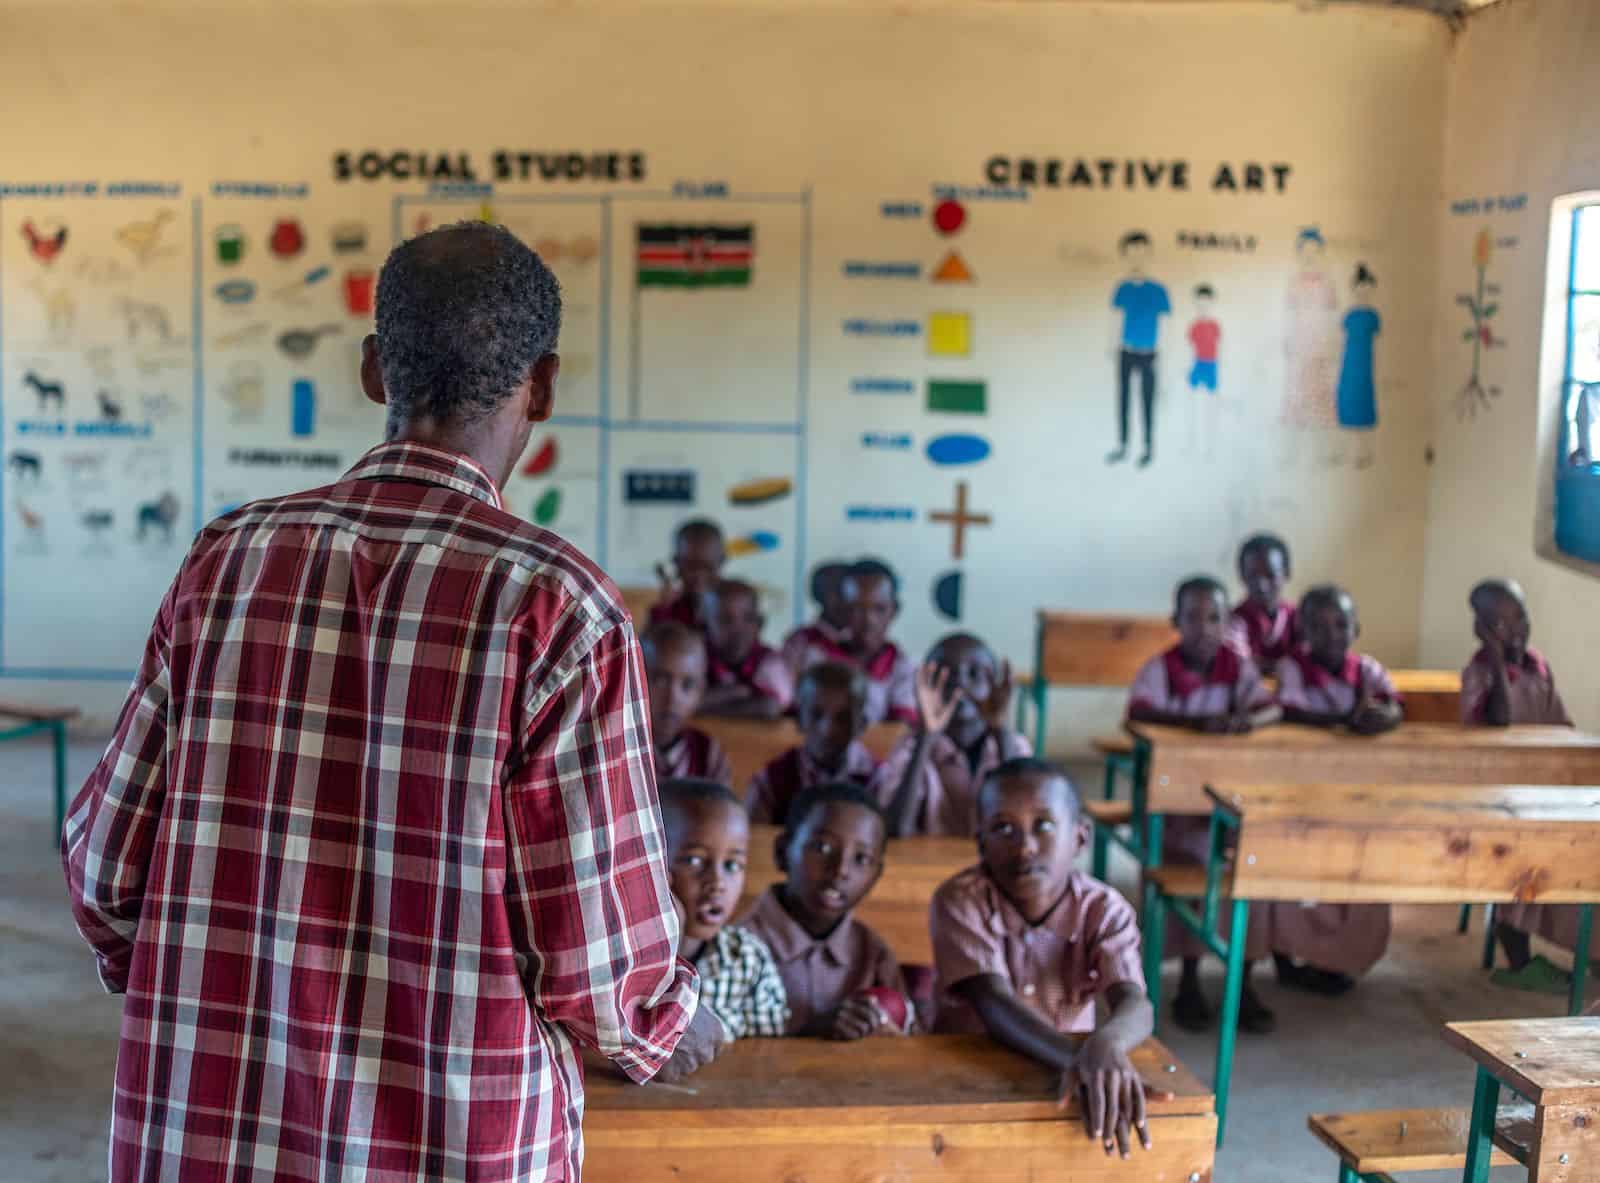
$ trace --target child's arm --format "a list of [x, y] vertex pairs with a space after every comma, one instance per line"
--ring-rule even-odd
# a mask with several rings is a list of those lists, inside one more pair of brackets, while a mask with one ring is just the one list
[[1204, 732], [1221, 733], [1230, 730], [1230, 717], [1226, 715], [1196, 716], [1162, 710], [1145, 703], [1136, 701], [1129, 704], [1127, 715], [1129, 721], [1176, 727]]
[[916, 733], [913, 752], [886, 808], [889, 836], [902, 837], [914, 833], [916, 816], [921, 805], [929, 754], [934, 737], [943, 732], [954, 715], [956, 696], [950, 693], [948, 671], [928, 663], [918, 670], [916, 688], [921, 726]]
[[1079, 1047], [1052, 1027], [1039, 1014], [1017, 999], [1006, 982], [998, 975], [988, 974], [966, 979], [952, 988], [976, 1010], [990, 1036], [1006, 1047], [1063, 1072], [1062, 1102], [1081, 1089], [1086, 1131], [1110, 1153], [1114, 1145], [1124, 1157], [1128, 1157], [1130, 1125], [1146, 1149], [1151, 1145], [1145, 1114], [1145, 1089], [1127, 1054], [1153, 1031], [1153, 1012], [1143, 991], [1131, 983], [1117, 983], [1106, 993], [1111, 1017]]
[[1482, 620], [1475, 622], [1475, 632], [1490, 660], [1490, 682], [1482, 711], [1482, 722], [1491, 726], [1504, 727], [1509, 725], [1511, 720], [1510, 689], [1503, 638], [1495, 626], [1487, 626]]
[[1400, 725], [1404, 716], [1403, 708], [1393, 684], [1386, 671], [1368, 658], [1363, 658], [1359, 674], [1359, 697], [1349, 719], [1351, 730], [1362, 735], [1376, 735], [1392, 730]]

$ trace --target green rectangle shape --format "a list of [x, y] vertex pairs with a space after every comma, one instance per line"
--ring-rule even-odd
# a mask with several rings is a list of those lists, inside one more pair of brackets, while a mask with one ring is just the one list
[[652, 267], [638, 269], [637, 278], [638, 286], [710, 287], [749, 286], [752, 271], [748, 268], [730, 268], [695, 272], [687, 269]]
[[986, 381], [972, 381], [930, 380], [927, 384], [927, 411], [934, 412], [983, 415], [987, 412]]

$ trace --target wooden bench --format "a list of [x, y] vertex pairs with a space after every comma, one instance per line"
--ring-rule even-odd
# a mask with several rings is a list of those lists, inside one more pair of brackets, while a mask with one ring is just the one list
[[[1477, 1062], [1477, 1080], [1467, 1138], [1464, 1183], [1487, 1183], [1493, 1145], [1527, 1168], [1529, 1183], [1575, 1183], [1600, 1177], [1600, 1018], [1520, 1019], [1446, 1024], [1444, 1040]], [[1499, 1108], [1500, 1088], [1510, 1088], [1527, 1103], [1506, 1113]]]
[[63, 828], [67, 803], [66, 726], [68, 722], [78, 718], [81, 712], [75, 707], [53, 707], [0, 699], [0, 742], [22, 738], [40, 733], [50, 733], [52, 743], [53, 771], [54, 836], [58, 842]]
[[[1019, 730], [1025, 730], [1024, 704], [1030, 702], [1033, 709], [1034, 744], [1036, 751], [1045, 751], [1048, 719], [1048, 698], [1051, 688], [1087, 687], [1128, 688], [1144, 662], [1174, 644], [1177, 635], [1169, 619], [1160, 616], [1074, 613], [1042, 610], [1037, 613], [1034, 667], [1019, 705]], [[1116, 746], [1116, 736], [1104, 741]]]
[[[803, 734], [793, 720], [746, 720], [697, 715], [692, 725], [713, 736], [726, 749], [733, 771], [733, 789], [742, 799], [752, 777], [769, 763], [803, 741]], [[906, 733], [905, 725], [897, 722], [884, 722], [867, 727], [861, 741], [879, 761], [883, 761]]]
[[[1340, 1114], [1311, 1114], [1306, 1121], [1311, 1132], [1338, 1156], [1341, 1164], [1340, 1183], [1385, 1180], [1388, 1172], [1460, 1170], [1466, 1163], [1470, 1113], [1464, 1109], [1409, 1109]], [[1496, 1152], [1493, 1165], [1509, 1165], [1517, 1161], [1503, 1152]]]
[[635, 1086], [592, 1068], [587, 1077], [584, 1178], [592, 1183], [800, 1183], [840, 1180], [894, 1180], [909, 1183], [1014, 1183], [1067, 1178], [1084, 1183], [1131, 1183], [1136, 1180], [1195, 1181], [1212, 1179], [1215, 1124], [1210, 1093], [1154, 1039], [1134, 1050], [1132, 1058], [1152, 1093], [1148, 1105], [1151, 1150], [1134, 1147], [1126, 1163], [1086, 1136], [1076, 1102], [1058, 1109], [1056, 1073], [979, 1036], [914, 1036], [835, 1043], [806, 1039], [742, 1040], [680, 1086]]
[[[903, 963], [931, 965], [933, 961], [929, 933], [929, 910], [934, 893], [943, 882], [978, 861], [975, 842], [968, 838], [913, 836], [890, 841], [881, 878], [857, 912], [858, 917], [879, 933]], [[752, 829], [745, 893], [740, 910], [783, 877], [776, 866], [774, 850], [779, 827], [755, 825]]]

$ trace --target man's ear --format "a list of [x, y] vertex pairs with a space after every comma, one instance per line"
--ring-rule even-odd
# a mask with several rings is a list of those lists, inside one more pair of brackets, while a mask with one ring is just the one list
[[362, 357], [360, 367], [360, 382], [364, 395], [372, 402], [379, 405], [385, 405], [387, 401], [386, 393], [383, 382], [377, 334], [367, 334], [362, 343]]
[[527, 406], [527, 418], [529, 422], [544, 422], [553, 415], [556, 382], [560, 365], [559, 355], [552, 352], [543, 355], [535, 362], [530, 374], [530, 391]]

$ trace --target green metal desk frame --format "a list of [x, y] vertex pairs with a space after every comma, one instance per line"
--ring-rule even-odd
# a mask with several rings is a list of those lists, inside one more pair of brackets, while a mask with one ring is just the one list
[[49, 732], [52, 738], [54, 790], [54, 833], [58, 841], [63, 827], [66, 809], [66, 720], [62, 719], [47, 720], [29, 720], [0, 730], [0, 742], [22, 738], [43, 732]]

